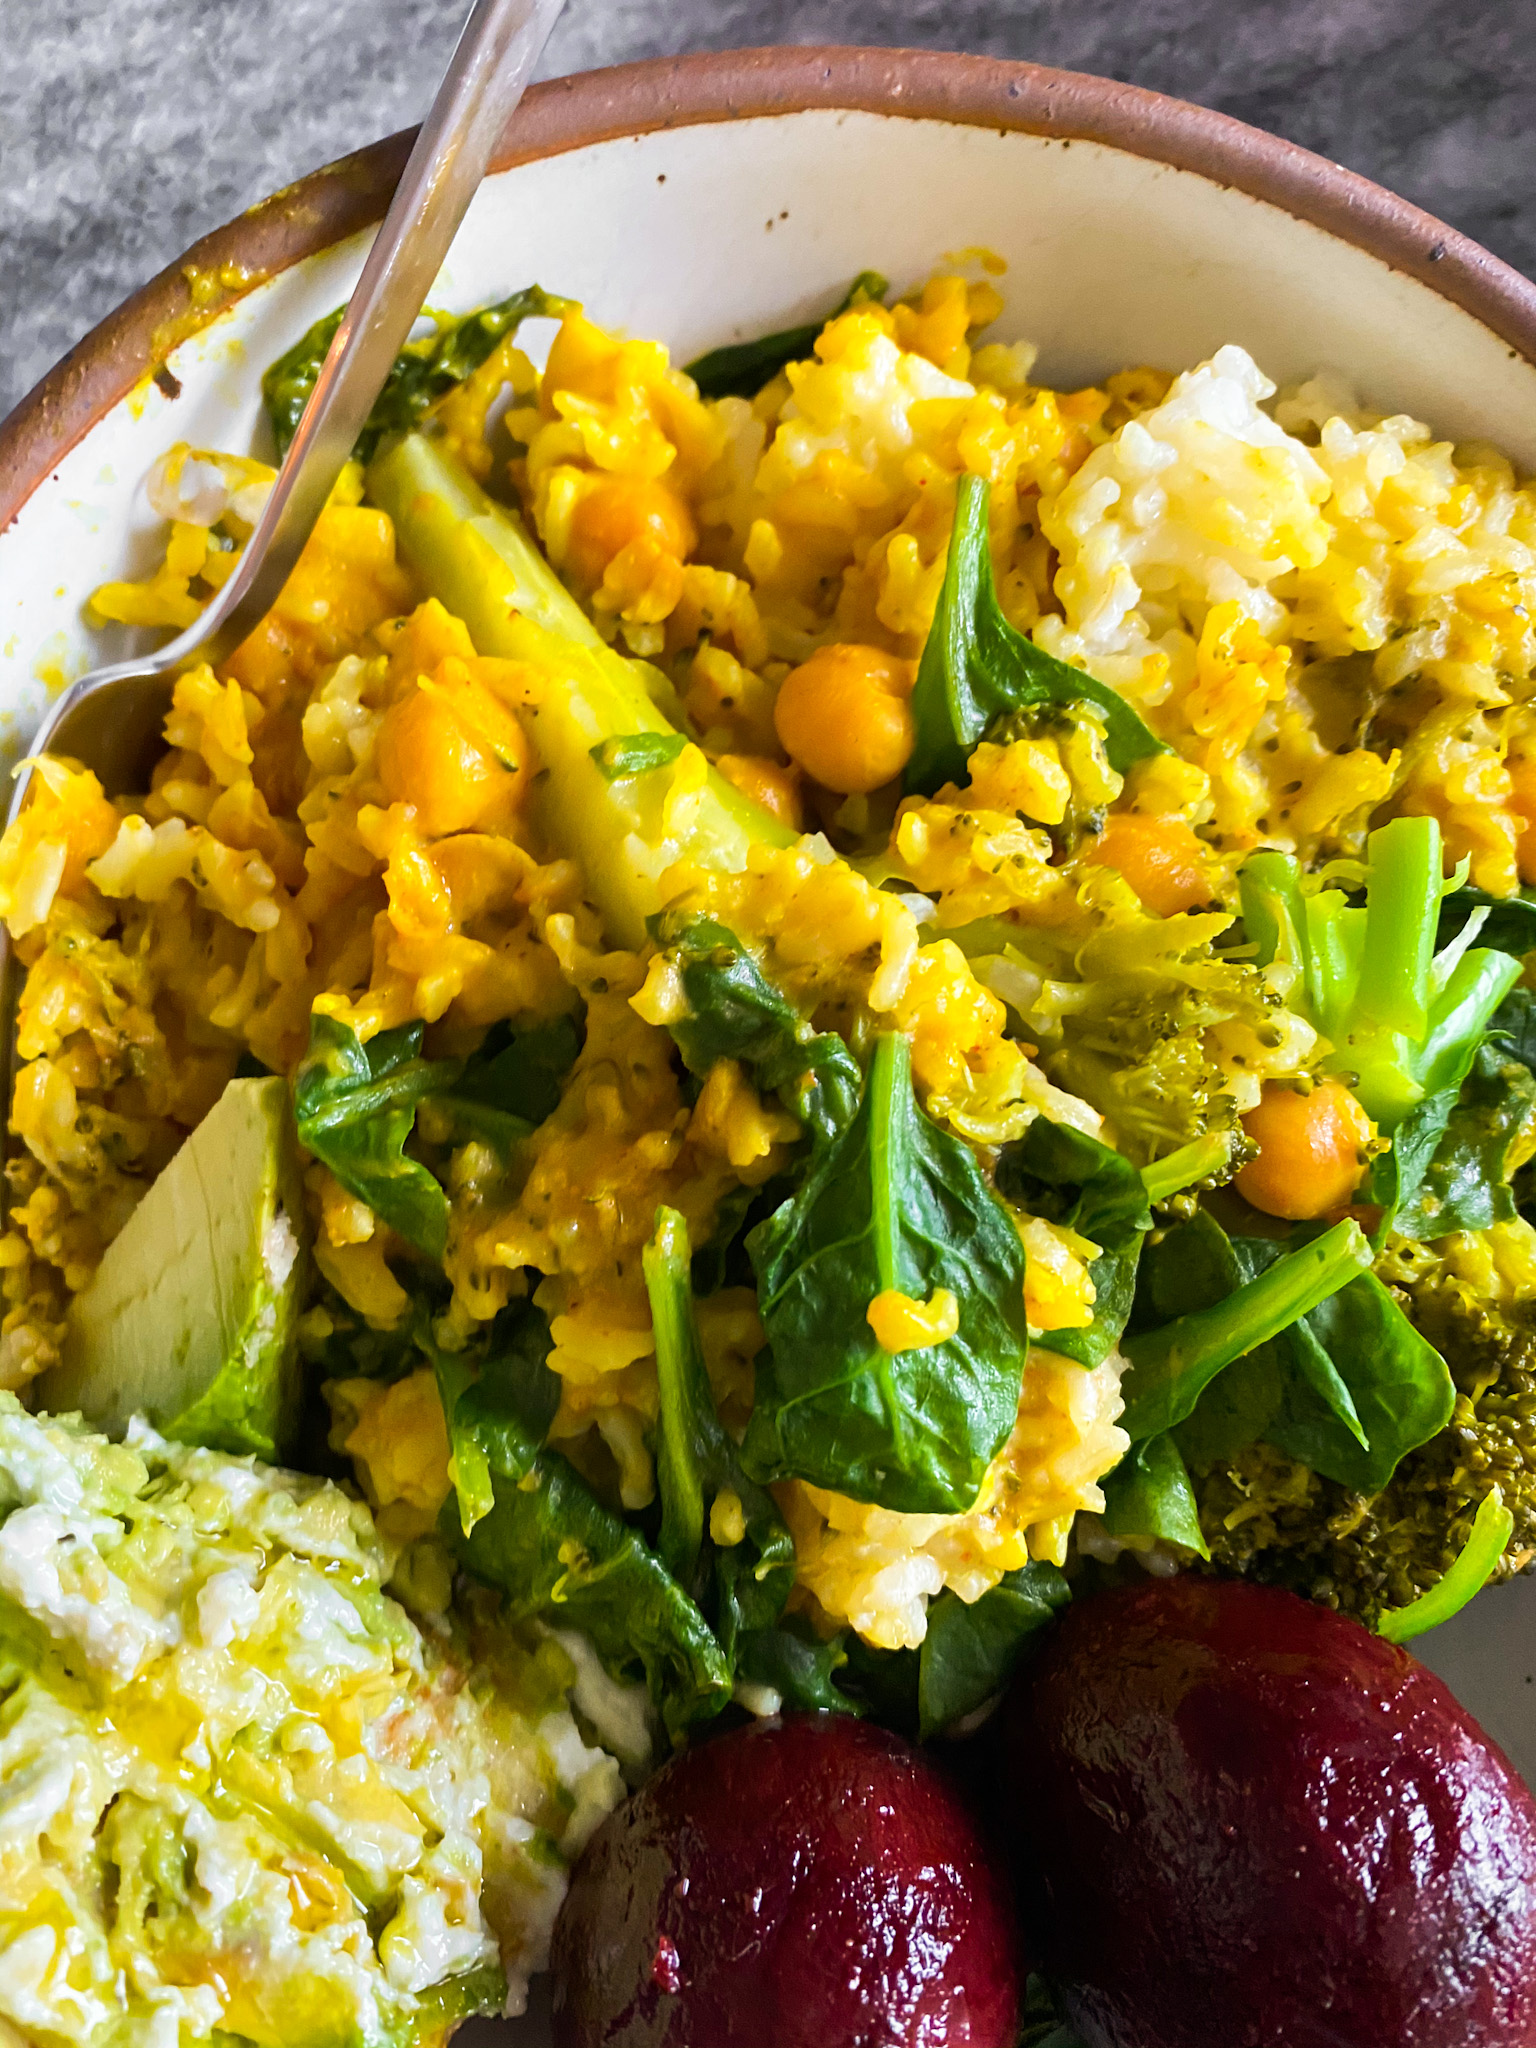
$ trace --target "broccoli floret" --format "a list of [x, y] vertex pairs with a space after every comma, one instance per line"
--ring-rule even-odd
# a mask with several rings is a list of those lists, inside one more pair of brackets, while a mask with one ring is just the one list
[[1132, 985], [1118, 1002], [1110, 991], [1099, 1004], [1073, 1017], [1069, 1040], [1059, 1051], [1045, 1053], [1042, 1064], [1055, 1084], [1084, 1098], [1110, 1120], [1126, 1154], [1151, 1160], [1209, 1134], [1223, 1133], [1237, 1143], [1243, 1138], [1228, 1074], [1208, 1050], [1205, 1034], [1212, 1020], [1212, 1007], [1197, 991], [1175, 987], [1160, 1005], [1147, 1003], [1145, 989]]
[[1506, 1580], [1536, 1558], [1536, 1302], [1502, 1305], [1483, 1302], [1431, 1247], [1394, 1242], [1378, 1267], [1418, 1329], [1436, 1345], [1450, 1366], [1459, 1394], [1446, 1428], [1402, 1461], [1389, 1485], [1374, 1498], [1356, 1494], [1261, 1443], [1193, 1476], [1213, 1568], [1283, 1585], [1375, 1625], [1387, 1608], [1404, 1606], [1441, 1580], [1467, 1541], [1479, 1505], [1496, 1484], [1513, 1516], [1512, 1531], [1493, 1577]]

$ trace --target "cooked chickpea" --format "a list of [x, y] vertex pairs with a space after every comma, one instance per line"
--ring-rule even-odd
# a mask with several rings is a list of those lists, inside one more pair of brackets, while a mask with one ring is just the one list
[[1116, 868], [1147, 908], [1160, 916], [1170, 916], [1202, 906], [1212, 901], [1212, 889], [1204, 864], [1208, 851], [1190, 826], [1176, 814], [1152, 815], [1126, 811], [1111, 816], [1087, 858], [1091, 863]]
[[1267, 1214], [1297, 1222], [1331, 1215], [1347, 1207], [1361, 1180], [1372, 1128], [1364, 1109], [1341, 1082], [1329, 1079], [1305, 1093], [1281, 1084], [1266, 1084], [1259, 1105], [1242, 1119], [1246, 1133], [1260, 1147], [1258, 1156], [1239, 1171], [1234, 1184], [1245, 1200]]
[[913, 664], [869, 645], [846, 643], [821, 648], [783, 680], [775, 707], [775, 726], [782, 746], [817, 784], [844, 795], [868, 794], [896, 778], [911, 757], [915, 736], [909, 698], [914, 678]]
[[628, 545], [648, 538], [659, 553], [684, 562], [697, 544], [697, 531], [692, 515], [677, 493], [657, 479], [606, 476], [580, 498], [572, 517], [564, 564], [581, 580], [594, 588], [601, 583], [609, 563]]
[[391, 707], [381, 724], [377, 745], [378, 773], [391, 800], [414, 805], [420, 830], [432, 838], [472, 828], [498, 806], [516, 800], [527, 777], [529, 750], [518, 719], [484, 691], [471, 687], [461, 692], [416, 686]]
[[797, 772], [764, 756], [727, 753], [720, 755], [715, 765], [729, 782], [793, 832], [803, 830], [803, 810]]

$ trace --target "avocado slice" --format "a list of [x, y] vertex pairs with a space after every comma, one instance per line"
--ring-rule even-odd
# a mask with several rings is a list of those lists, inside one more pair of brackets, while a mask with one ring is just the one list
[[58, 1414], [79, 1409], [94, 1426], [118, 1435], [138, 1412], [170, 1439], [273, 1460], [285, 1453], [297, 1421], [301, 1393], [295, 1334], [307, 1280], [306, 1219], [289, 1092], [283, 1079], [235, 1079], [154, 1182], [70, 1308], [61, 1363], [38, 1381], [38, 1405]]

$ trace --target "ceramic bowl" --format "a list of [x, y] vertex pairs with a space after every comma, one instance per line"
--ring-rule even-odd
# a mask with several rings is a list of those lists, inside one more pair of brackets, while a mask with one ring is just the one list
[[[778, 49], [636, 65], [545, 84], [530, 93], [444, 267], [434, 302], [465, 309], [533, 281], [582, 298], [602, 322], [669, 342], [676, 358], [825, 312], [859, 270], [874, 266], [905, 287], [946, 253], [980, 245], [1006, 258], [1007, 312], [996, 336], [1037, 341], [1043, 380], [1072, 386], [1134, 361], [1185, 367], [1228, 340], [1243, 344], [1279, 382], [1337, 369], [1377, 408], [1415, 413], [1449, 438], [1489, 438], [1536, 470], [1536, 287], [1448, 228], [1341, 168], [1222, 116], [1119, 84], [1020, 64], [916, 52]], [[154, 544], [141, 478], [171, 441], [262, 451], [258, 373], [314, 319], [346, 297], [410, 143], [398, 135], [316, 173], [203, 240], [90, 335], [0, 427], [0, 715], [14, 757], [50, 691], [124, 644], [84, 627], [80, 604], [97, 581], [140, 570]], [[1418, 1647], [1536, 1780], [1536, 1582], [1490, 1595]]]

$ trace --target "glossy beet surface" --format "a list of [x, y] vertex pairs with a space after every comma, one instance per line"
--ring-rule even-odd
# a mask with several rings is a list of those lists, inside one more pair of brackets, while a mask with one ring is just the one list
[[1353, 1622], [1277, 1590], [1190, 1578], [1120, 1589], [1077, 1606], [1008, 1705], [1007, 1757], [1022, 1887], [1042, 1892], [1047, 1959], [1089, 2048], [1536, 2048], [1536, 1804], [1509, 1764], [1432, 1673]]
[[579, 1864], [553, 1937], [555, 2048], [1014, 2048], [1018, 1992], [1012, 1916], [1006, 1883], [947, 1779], [925, 1758], [887, 1732], [845, 1716], [811, 1715], [752, 1726], [711, 1740], [665, 1767], [606, 1822]]

